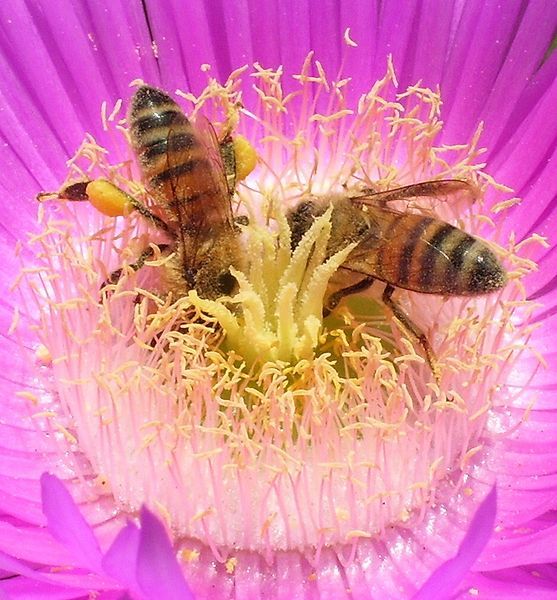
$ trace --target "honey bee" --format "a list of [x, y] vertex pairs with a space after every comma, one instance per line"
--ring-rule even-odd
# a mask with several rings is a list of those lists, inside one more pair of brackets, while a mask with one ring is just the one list
[[210, 124], [206, 121], [196, 122], [195, 128], [176, 102], [163, 91], [143, 85], [136, 92], [132, 100], [129, 118], [131, 143], [139, 162], [143, 176], [154, 199], [164, 215], [165, 230], [174, 242], [164, 247], [163, 252], [175, 252], [175, 260], [168, 265], [171, 274], [168, 278], [168, 287], [177, 297], [182, 296], [189, 290], [194, 289], [204, 298], [212, 299], [232, 293], [236, 282], [230, 271], [230, 267], [241, 269], [243, 260], [239, 229], [233, 219], [230, 187], [224, 167], [217, 138]]
[[[236, 282], [230, 271], [231, 266], [241, 270], [244, 255], [240, 239], [240, 230], [232, 214], [232, 200], [237, 180], [243, 178], [255, 165], [255, 153], [247, 141], [240, 137], [233, 139], [229, 131], [219, 142], [211, 123], [201, 118], [193, 124], [170, 96], [157, 88], [144, 85], [137, 89], [132, 99], [128, 117], [130, 141], [149, 192], [156, 204], [160, 217], [139, 201], [105, 180], [84, 181], [68, 186], [59, 194], [60, 198], [77, 201], [87, 200], [106, 215], [115, 216], [137, 211], [153, 225], [164, 231], [171, 241], [167, 244], [151, 244], [130, 267], [138, 271], [155, 253], [154, 246], [164, 255], [174, 255], [166, 264], [163, 276], [166, 291], [173, 292], [174, 297], [181, 297], [194, 288], [202, 298], [213, 299], [233, 292]], [[121, 276], [122, 268], [112, 273], [103, 286], [117, 281]]]
[[[459, 180], [439, 180], [419, 183], [384, 192], [365, 191], [333, 199], [331, 233], [326, 253], [329, 257], [353, 242], [357, 245], [337, 272], [331, 283], [335, 291], [330, 292], [323, 311], [325, 316], [335, 308], [343, 297], [366, 289], [376, 280], [386, 284], [381, 299], [407, 334], [419, 342], [434, 373], [436, 369], [434, 353], [424, 333], [416, 326], [392, 297], [397, 288], [428, 294], [448, 296], [477, 296], [491, 293], [502, 288], [507, 280], [506, 272], [485, 242], [448, 223], [424, 214], [396, 210], [390, 206], [391, 202], [425, 197], [449, 199], [463, 193], [473, 196], [474, 190], [469, 183]], [[288, 215], [292, 246], [296, 247], [314, 219], [324, 213], [331, 201], [316, 199], [301, 202]]]

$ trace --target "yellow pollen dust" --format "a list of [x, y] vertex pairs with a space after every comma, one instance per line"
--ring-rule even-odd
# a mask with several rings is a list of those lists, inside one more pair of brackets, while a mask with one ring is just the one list
[[35, 355], [38, 361], [43, 364], [47, 365], [52, 362], [52, 357], [49, 350], [44, 344], [40, 344], [35, 351]]

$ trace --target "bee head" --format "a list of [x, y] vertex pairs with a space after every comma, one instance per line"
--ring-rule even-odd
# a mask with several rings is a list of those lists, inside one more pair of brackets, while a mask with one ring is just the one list
[[292, 210], [287, 214], [287, 219], [291, 232], [291, 249], [294, 250], [298, 245], [304, 235], [309, 229], [313, 223], [316, 217], [323, 213], [323, 209], [310, 200], [306, 200], [301, 202]]
[[215, 291], [217, 292], [217, 296], [227, 296], [232, 295], [237, 287], [237, 281], [235, 277], [231, 274], [230, 270], [225, 270], [218, 274], [215, 283]]

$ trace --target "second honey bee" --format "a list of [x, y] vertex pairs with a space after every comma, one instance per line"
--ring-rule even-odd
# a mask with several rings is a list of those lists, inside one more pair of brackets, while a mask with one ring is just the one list
[[[392, 297], [397, 287], [421, 293], [448, 296], [474, 296], [488, 294], [502, 288], [506, 284], [507, 276], [498, 259], [485, 242], [448, 223], [424, 214], [395, 210], [391, 203], [395, 201], [407, 201], [414, 198], [451, 198], [461, 193], [474, 194], [470, 183], [458, 180], [440, 180], [424, 182], [388, 191], [375, 193], [367, 191], [333, 200], [332, 225], [327, 250], [328, 257], [352, 243], [358, 244], [336, 274], [332, 283], [335, 290], [329, 294], [324, 313], [330, 312], [344, 296], [365, 290], [377, 279], [385, 284], [382, 300], [408, 334], [419, 341], [430, 365], [435, 372], [434, 354], [425, 335], [411, 320]], [[324, 213], [330, 202], [317, 199], [302, 202], [289, 213], [288, 218], [292, 234], [292, 246], [297, 245], [316, 217]]]

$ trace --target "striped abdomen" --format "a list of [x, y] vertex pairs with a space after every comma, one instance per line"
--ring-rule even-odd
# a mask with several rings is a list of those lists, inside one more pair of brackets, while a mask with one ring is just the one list
[[[207, 150], [196, 136], [193, 126], [180, 108], [172, 98], [160, 90], [147, 86], [142, 86], [136, 92], [133, 99], [130, 114], [130, 132], [132, 144], [140, 162], [145, 179], [160, 203], [167, 206], [171, 215], [183, 210], [188, 214], [188, 227], [195, 227], [197, 220], [205, 222], [211, 219], [207, 213], [211, 206], [218, 202], [221, 191], [211, 174], [212, 165], [207, 156]], [[204, 211], [203, 219], [198, 211]], [[204, 206], [195, 207], [196, 203]]]
[[488, 293], [502, 288], [506, 281], [506, 274], [496, 257], [484, 242], [449, 224], [435, 219], [409, 213], [401, 214], [390, 214], [389, 222], [382, 232], [381, 239], [377, 247], [376, 264], [377, 277], [395, 286], [424, 293], [451, 295], [476, 295]]

